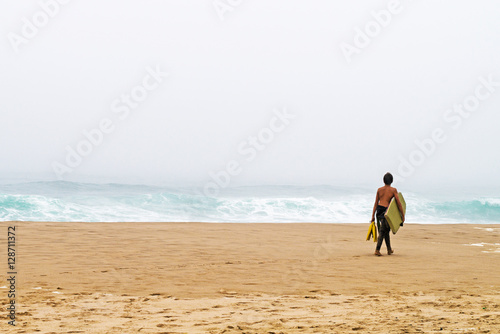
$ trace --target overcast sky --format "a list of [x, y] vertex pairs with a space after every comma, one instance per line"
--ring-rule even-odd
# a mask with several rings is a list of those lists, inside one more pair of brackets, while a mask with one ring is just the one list
[[455, 184], [500, 186], [498, 145], [500, 141], [500, 3], [492, 0], [415, 1], [251, 0], [149, 0], [67, 1], [45, 0], [0, 2], [0, 98], [1, 120], [0, 173], [3, 181], [11, 178], [85, 180], [182, 185], [202, 185], [229, 168], [232, 186], [271, 184], [379, 184], [386, 170], [398, 176], [399, 186], [408, 188]]

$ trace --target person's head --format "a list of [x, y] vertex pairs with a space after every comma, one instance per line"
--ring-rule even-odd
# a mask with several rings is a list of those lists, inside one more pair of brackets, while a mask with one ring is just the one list
[[393, 182], [393, 177], [391, 173], [386, 173], [383, 178], [384, 184], [387, 185], [391, 185]]

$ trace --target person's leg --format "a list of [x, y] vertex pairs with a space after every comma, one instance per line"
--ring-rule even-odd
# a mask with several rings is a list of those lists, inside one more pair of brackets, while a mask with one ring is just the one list
[[381, 221], [377, 218], [380, 224], [378, 240], [377, 239], [377, 244], [376, 248], [375, 255], [381, 256], [380, 250], [383, 242], [386, 237], [386, 230], [384, 224], [385, 219], [381, 219], [383, 220]]
[[390, 238], [390, 227], [387, 222], [388, 221], [384, 221], [385, 223], [387, 232], [385, 236], [385, 241], [387, 248], [388, 255], [391, 255], [393, 252], [392, 247], [391, 249]]
[[382, 245], [383, 239], [382, 232], [378, 232], [380, 233], [378, 238], [377, 243], [375, 254], [376, 255], [381, 256], [380, 250]]

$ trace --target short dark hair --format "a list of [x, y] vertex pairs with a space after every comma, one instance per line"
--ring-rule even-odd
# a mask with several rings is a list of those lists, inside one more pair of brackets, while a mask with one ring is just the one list
[[391, 185], [393, 182], [393, 177], [391, 173], [386, 173], [383, 178], [384, 184], [389, 185]]

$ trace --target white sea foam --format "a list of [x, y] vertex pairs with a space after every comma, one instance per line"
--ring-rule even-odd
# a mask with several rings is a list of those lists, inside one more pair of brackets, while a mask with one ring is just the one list
[[[37, 221], [132, 222], [162, 221], [183, 222], [298, 222], [339, 223], [366, 223], [371, 217], [374, 198], [374, 189], [354, 189], [325, 186], [306, 187], [280, 186], [246, 187], [225, 189], [219, 197], [206, 197], [191, 189], [180, 189], [112, 184], [99, 185], [64, 182], [39, 182], [41, 183], [20, 184], [0, 186], [0, 219], [6, 221]], [[484, 223], [500, 223], [500, 207], [494, 203], [500, 203], [500, 198], [460, 200], [452, 199], [431, 199], [408, 192], [405, 197], [407, 204], [406, 223], [411, 224]]]
[[495, 206], [500, 207], [500, 198], [481, 198], [477, 200], [483, 205]]
[[487, 232], [494, 232], [498, 230], [500, 231], [500, 228], [487, 228], [479, 227], [475, 227], [475, 229], [479, 229], [483, 230]]
[[484, 253], [500, 253], [500, 243], [490, 243], [480, 242], [482, 243], [478, 243], [464, 244], [464, 246], [482, 247], [486, 249], [481, 252]]

